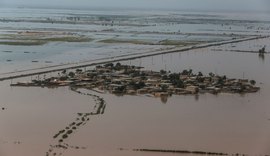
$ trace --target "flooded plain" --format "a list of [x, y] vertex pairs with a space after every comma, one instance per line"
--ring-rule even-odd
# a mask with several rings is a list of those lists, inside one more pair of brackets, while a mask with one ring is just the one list
[[[99, 155], [104, 156], [136, 156], [177, 155], [172, 153], [134, 151], [134, 149], [148, 149], [198, 151], [227, 153], [229, 155], [243, 154], [253, 156], [264, 156], [270, 154], [270, 96], [270, 55], [267, 53], [262, 56], [254, 52], [266, 45], [266, 53], [270, 51], [270, 38], [238, 43], [136, 59], [120, 62], [123, 64], [141, 66], [147, 70], [180, 72], [186, 69], [191, 69], [195, 72], [201, 72], [206, 75], [211, 72], [220, 75], [225, 75], [230, 78], [238, 78], [255, 79], [256, 85], [261, 88], [259, 92], [250, 94], [224, 94], [214, 95], [210, 94], [188, 95], [174, 95], [170, 97], [161, 99], [146, 95], [133, 96], [129, 95], [119, 96], [82, 89], [75, 91], [67, 87], [52, 88], [24, 87], [10, 87], [10, 82], [21, 81], [30, 81], [31, 77], [2, 81], [0, 83], [0, 156], [52, 156], [56, 155], [71, 156]], [[196, 42], [202, 43], [246, 37], [263, 34], [268, 35], [270, 26], [268, 16], [262, 16], [259, 22], [256, 16], [207, 13], [173, 12], [169, 13], [159, 12], [144, 12], [136, 13], [132, 11], [125, 13], [117, 11], [78, 11], [73, 14], [64, 10], [19, 10], [2, 9], [0, 19], [0, 43], [6, 41], [3, 35], [29, 31], [42, 32], [62, 31], [82, 35], [93, 39], [88, 42], [77, 42], [51, 41], [43, 45], [35, 45], [29, 46], [0, 44], [0, 73], [8, 72], [73, 62], [78, 62], [130, 54], [146, 52], [178, 47], [179, 42], [175, 46], [175, 41]], [[167, 45], [160, 44], [165, 38]], [[41, 12], [33, 16], [29, 16], [34, 12]], [[197, 155], [193, 154], [182, 153], [182, 155]], [[116, 22], [111, 26], [112, 19]], [[58, 146], [62, 141], [64, 146]], [[123, 43], [126, 38], [130, 41]], [[106, 40], [111, 43], [100, 42]]]
[[[222, 94], [218, 95], [204, 94], [193, 96], [175, 95], [165, 100], [144, 95], [138, 96], [118, 96], [107, 93], [103, 94], [86, 90], [80, 90], [81, 93], [93, 94], [103, 98], [106, 102], [106, 108], [103, 114], [90, 116], [88, 122], [74, 130], [66, 140], [70, 148], [64, 149], [60, 148], [52, 150], [58, 155], [70, 156], [75, 155], [148, 155], [172, 155], [168, 153], [162, 153], [131, 151], [134, 149], [194, 150], [227, 153], [231, 155], [237, 153], [251, 155], [268, 155], [270, 142], [270, 107], [269, 103], [270, 79], [269, 71], [270, 57], [266, 53], [263, 60], [255, 53], [246, 53], [210, 50], [211, 48], [156, 56], [127, 61], [120, 63], [144, 66], [145, 69], [158, 71], [162, 69], [179, 72], [185, 69], [192, 69], [206, 74], [212, 72], [232, 78], [243, 78], [254, 79], [261, 88], [260, 92], [252, 94]], [[68, 125], [77, 120], [78, 113], [87, 113], [93, 111], [96, 103], [94, 99], [86, 95], [79, 94], [66, 87], [54, 88], [31, 88], [9, 87], [10, 81], [3, 81], [1, 85], [1, 107], [6, 108], [0, 112], [0, 141], [1, 155], [27, 155], [32, 156], [43, 155], [56, 145], [54, 137], [60, 130], [65, 129]], [[269, 39], [251, 41], [228, 45], [213, 48], [224, 49], [231, 49], [236, 48], [242, 50], [250, 43], [252, 47], [259, 47], [270, 44]], [[53, 151], [48, 155], [54, 155]]]
[[175, 11], [117, 10], [69, 10], [13, 8], [0, 8], [0, 74], [11, 72], [15, 72], [28, 69], [53, 66], [57, 65], [96, 60], [114, 57], [122, 55], [126, 55], [159, 51], [166, 49], [172, 49], [184, 46], [220, 41], [229, 40], [262, 35], [269, 35], [270, 29], [270, 20], [267, 15], [260, 13], [249, 15], [242, 13], [195, 12]]

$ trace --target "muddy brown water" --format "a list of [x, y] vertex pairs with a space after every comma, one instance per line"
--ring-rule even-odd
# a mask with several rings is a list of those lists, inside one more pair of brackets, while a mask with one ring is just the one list
[[[270, 99], [269, 95], [270, 89], [270, 55], [265, 55], [263, 60], [256, 54], [248, 53], [239, 53], [216, 51], [207, 48], [201, 50], [163, 55], [122, 62], [128, 64], [140, 65], [152, 70], [166, 69], [176, 72], [191, 68], [196, 72], [201, 71], [205, 73], [212, 72], [230, 77], [254, 79], [261, 88], [259, 93], [241, 95], [237, 94], [223, 94], [217, 95], [204, 94], [197, 96], [173, 96], [162, 102], [159, 98], [148, 97], [144, 95], [136, 96], [117, 96], [110, 94], [103, 94], [81, 89], [82, 92], [94, 94], [103, 98], [107, 102], [105, 113], [90, 117], [90, 121], [70, 135], [65, 141], [70, 145], [81, 149], [71, 148], [60, 152], [65, 156], [103, 155], [107, 156], [136, 155], [174, 155], [169, 153], [134, 152], [130, 149], [157, 149], [180, 150], [196, 150], [214, 152], [220, 152], [232, 154], [238, 153], [252, 155], [263, 155], [270, 154]], [[0, 111], [0, 156], [34, 156], [45, 155], [49, 148], [55, 143], [53, 136], [75, 120], [78, 113], [86, 113], [92, 111], [96, 103], [93, 98], [79, 94], [66, 87], [52, 89], [44, 88], [33, 88], [9, 87], [10, 81], [0, 82], [0, 107], [5, 107], [6, 111]], [[235, 46], [240, 50], [245, 48], [245, 44], [253, 46], [258, 46], [270, 43], [268, 39], [221, 47], [217, 48], [231, 48]], [[122, 147], [126, 150], [118, 150]]]

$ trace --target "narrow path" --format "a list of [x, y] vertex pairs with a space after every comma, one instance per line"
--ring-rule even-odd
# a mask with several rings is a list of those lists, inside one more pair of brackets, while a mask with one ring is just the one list
[[95, 106], [94, 106], [93, 110], [85, 113], [77, 113], [77, 117], [76, 117], [75, 121], [72, 122], [63, 129], [58, 132], [53, 136], [53, 140], [51, 145], [49, 147], [48, 151], [46, 152], [46, 156], [59, 156], [63, 155], [64, 152], [69, 149], [86, 149], [86, 147], [81, 147], [68, 144], [67, 141], [71, 136], [73, 134], [77, 132], [78, 132], [78, 130], [89, 122], [91, 116], [104, 114], [106, 106], [106, 104], [105, 100], [101, 97], [93, 94], [81, 92], [76, 88], [71, 87], [70, 89], [75, 92], [79, 94], [92, 97], [95, 102]]

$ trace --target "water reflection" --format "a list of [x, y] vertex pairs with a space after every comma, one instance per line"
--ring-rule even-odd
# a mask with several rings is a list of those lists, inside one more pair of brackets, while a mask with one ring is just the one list
[[199, 94], [197, 94], [194, 96], [196, 101], [200, 100], [199, 99]]
[[161, 96], [160, 98], [162, 103], [165, 104], [166, 104], [168, 100], [168, 96]]
[[263, 53], [259, 53], [258, 55], [259, 59], [263, 62], [265, 61], [265, 55]]

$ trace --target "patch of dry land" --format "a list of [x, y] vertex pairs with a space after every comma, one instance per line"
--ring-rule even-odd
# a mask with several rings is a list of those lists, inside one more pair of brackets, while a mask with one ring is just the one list
[[96, 66], [96, 69], [83, 72], [81, 69], [77, 69], [76, 72], [71, 72], [67, 73], [66, 70], [62, 71], [62, 75], [42, 80], [39, 79], [24, 83], [20, 82], [16, 84], [11, 84], [11, 86], [33, 86], [48, 87], [69, 86], [77, 88], [84, 88], [92, 90], [108, 91], [115, 94], [151, 94], [157, 97], [168, 96], [173, 94], [184, 95], [188, 94], [209, 93], [215, 94], [222, 93], [251, 93], [259, 91], [260, 88], [255, 86], [256, 82], [257, 81], [245, 79], [230, 79], [225, 76], [221, 76], [210, 73], [207, 75], [203, 75], [200, 71], [197, 75], [190, 70], [185, 70], [180, 73], [173, 73], [162, 70], [160, 72], [150, 71], [145, 71], [141, 70], [141, 67], [122, 65], [118, 62], [115, 66], [113, 63], [109, 63], [102, 66]]
[[202, 41], [191, 41], [175, 40], [167, 40], [169, 39], [158, 41], [152, 41], [146, 40], [130, 39], [121, 39], [113, 38], [111, 39], [107, 39], [99, 41], [99, 42], [104, 43], [108, 43], [117, 44], [121, 43], [126, 44], [124, 43], [133, 44], [150, 45], [156, 45], [173, 46], [187, 46], [199, 44], [206, 43]]
[[73, 33], [59, 32], [47, 31], [49, 32], [35, 31], [22, 31], [24, 32], [19, 32], [7, 34], [1, 34], [0, 37], [0, 45], [12, 45], [17, 46], [15, 45], [22, 46], [26, 46], [43, 45], [52, 42], [88, 42], [92, 41], [92, 39], [88, 37], [81, 35]]

